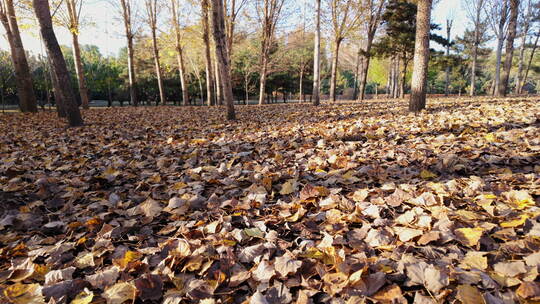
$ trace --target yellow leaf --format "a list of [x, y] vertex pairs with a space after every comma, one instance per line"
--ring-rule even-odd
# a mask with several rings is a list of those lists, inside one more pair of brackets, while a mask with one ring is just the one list
[[528, 215], [524, 214], [522, 214], [519, 219], [515, 219], [510, 221], [503, 222], [499, 225], [503, 228], [512, 228], [522, 226], [526, 221], [529, 218]]
[[175, 190], [180, 190], [188, 186], [187, 185], [187, 184], [183, 182], [178, 182], [176, 183], [171, 187]]
[[292, 193], [296, 190], [297, 184], [297, 183], [296, 179], [289, 179], [283, 184], [280, 193], [282, 195], [287, 195]]
[[142, 257], [142, 254], [138, 252], [132, 251], [127, 251], [122, 258], [114, 260], [113, 259], [113, 264], [117, 265], [118, 266], [123, 269], [124, 268], [131, 262], [135, 261]]
[[421, 171], [420, 176], [422, 179], [426, 180], [430, 179], [438, 177], [436, 176], [438, 175], [428, 170], [425, 170], [425, 169]]
[[353, 285], [361, 281], [362, 281], [362, 277], [364, 270], [363, 268], [359, 270], [350, 275], [349, 280], [350, 284]]
[[493, 133], [489, 133], [485, 135], [485, 140], [489, 142], [495, 142], [496, 139], [494, 134]]
[[14, 304], [44, 304], [45, 302], [44, 298], [42, 294], [41, 289], [39, 284], [25, 284], [17, 283], [4, 289], [4, 294], [9, 301]]
[[463, 245], [472, 247], [477, 245], [485, 229], [477, 227], [475, 228], [460, 228], [455, 230], [454, 232], [458, 239]]
[[486, 303], [480, 291], [476, 287], [469, 285], [459, 285], [457, 288], [457, 298], [464, 304], [484, 304]]
[[469, 251], [466, 255], [461, 262], [461, 267], [465, 269], [474, 269], [483, 270], [487, 269], [488, 265], [488, 261], [486, 256], [485, 258], [485, 253], [483, 252]]
[[518, 210], [522, 210], [526, 208], [535, 206], [535, 202], [531, 195], [527, 192], [522, 190], [520, 191], [511, 191], [503, 193], [503, 194], [508, 200], [508, 204], [513, 207], [513, 208]]
[[88, 290], [89, 289], [85, 289], [85, 290], [78, 294], [75, 299], [72, 300], [71, 304], [88, 304], [92, 302], [94, 296], [93, 292]]
[[195, 139], [191, 140], [191, 144], [197, 144], [195, 145], [203, 144], [208, 142], [208, 140], [204, 138], [198, 138], [200, 139]]

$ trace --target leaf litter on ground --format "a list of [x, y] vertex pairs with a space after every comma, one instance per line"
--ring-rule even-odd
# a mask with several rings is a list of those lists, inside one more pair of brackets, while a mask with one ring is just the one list
[[0, 216], [0, 303], [408, 303], [447, 303], [456, 299], [462, 303], [532, 303], [540, 301], [539, 269], [540, 261], [540, 103], [535, 98], [471, 99], [450, 98], [430, 101], [429, 110], [418, 115], [406, 114], [404, 102], [382, 100], [321, 106], [293, 105], [238, 107], [239, 122], [224, 123], [221, 108], [177, 107], [92, 109], [84, 112], [88, 125], [66, 130], [53, 113], [1, 115]]

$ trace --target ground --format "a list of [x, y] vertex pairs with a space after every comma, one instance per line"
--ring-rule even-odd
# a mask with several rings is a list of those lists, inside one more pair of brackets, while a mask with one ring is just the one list
[[96, 109], [84, 111], [85, 127], [69, 128], [52, 113], [31, 115], [11, 114], [0, 115], [0, 292], [1, 303], [206, 303], [446, 303], [458, 300], [464, 303], [530, 303], [540, 300], [539, 270], [540, 260], [540, 102], [535, 98], [485, 99], [430, 99], [427, 112], [416, 115], [407, 113], [404, 101], [382, 100], [315, 107], [305, 104], [237, 107], [239, 121], [231, 123], [224, 121], [224, 109], [199, 107], [156, 107]]

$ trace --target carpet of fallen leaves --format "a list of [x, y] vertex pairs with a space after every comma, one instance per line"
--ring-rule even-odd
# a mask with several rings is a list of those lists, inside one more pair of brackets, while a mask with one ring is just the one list
[[534, 98], [508, 99], [451, 99], [431, 100], [428, 111], [419, 115], [407, 114], [404, 102], [378, 101], [320, 106], [296, 105], [237, 107], [239, 122], [224, 123], [222, 109], [172, 107], [95, 109], [84, 112], [87, 126], [69, 129], [50, 112], [33, 116], [18, 114], [0, 115], [0, 303], [36, 303], [168, 303], [463, 303], [467, 304], [538, 303], [540, 299], [540, 102]]

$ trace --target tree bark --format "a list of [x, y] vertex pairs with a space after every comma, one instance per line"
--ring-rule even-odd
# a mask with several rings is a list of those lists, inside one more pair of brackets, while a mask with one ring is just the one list
[[360, 76], [359, 90], [360, 96], [359, 94], [358, 100], [360, 101], [365, 99], [365, 94], [367, 83], [367, 79], [371, 58], [371, 50], [374, 38], [378, 28], [380, 20], [384, 5], [386, 1], [384, 0], [380, 0], [379, 4], [376, 8], [374, 14], [371, 14], [371, 8], [375, 5], [373, 1], [369, 1], [370, 14], [365, 18], [368, 20], [367, 29], [367, 35], [366, 48], [363, 55], [362, 68]]
[[513, 57], [514, 49], [514, 41], [516, 36], [519, 5], [519, 0], [510, 0], [510, 18], [508, 27], [508, 31], [507, 44], [506, 44], [504, 69], [502, 78], [502, 82], [499, 88], [499, 92], [498, 92], [500, 96], [506, 96], [508, 91], [509, 85], [509, 78], [512, 66]]
[[500, 93], [501, 76], [500, 76], [502, 61], [502, 51], [504, 43], [505, 37], [504, 28], [506, 23], [507, 15], [507, 10], [508, 0], [503, 0], [504, 2], [501, 12], [498, 27], [497, 37], [496, 56], [496, 63], [495, 76], [493, 88], [493, 95], [499, 95]]
[[358, 100], [361, 101], [365, 99], [365, 94], [367, 83], [367, 79], [371, 58], [370, 51], [371, 53], [372, 42], [373, 38], [370, 42], [369, 36], [368, 39], [365, 52], [367, 54], [363, 56], [362, 61], [359, 77], [359, 91]]
[[186, 74], [185, 69], [185, 65], [183, 55], [183, 49], [181, 43], [181, 36], [179, 20], [178, 15], [178, 0], [171, 0], [171, 12], [173, 25], [175, 29], [176, 46], [177, 56], [177, 60], [181, 85], [183, 104], [186, 107], [189, 103], [188, 89], [185, 77]]
[[260, 105], [264, 104], [265, 100], [266, 81], [267, 75], [268, 61], [267, 56], [264, 56], [260, 59], [262, 60], [260, 76], [259, 87], [259, 105]]
[[13, 0], [5, 0], [0, 5], [0, 18], [5, 30], [8, 42], [10, 47], [11, 55], [15, 73], [15, 77], [17, 89], [17, 93], [19, 100], [19, 105], [21, 112], [30, 112], [34, 113], [38, 111], [37, 106], [37, 102], [34, 91], [32, 78], [25, 51], [22, 42], [14, 8]]
[[337, 38], [334, 43], [333, 57], [332, 61], [331, 74], [330, 95], [330, 100], [333, 102], [337, 101], [336, 100], [336, 96], [337, 74], [337, 68], [339, 60], [339, 53], [340, 47], [342, 40], [342, 38]]
[[527, 80], [530, 69], [535, 53], [537, 49], [540, 36], [540, 30], [539, 30], [536, 35], [532, 50], [525, 70], [525, 74], [523, 78], [523, 82], [521, 88], [521, 92], [522, 92], [524, 87], [527, 83]]
[[134, 58], [134, 54], [133, 39], [134, 37], [131, 20], [132, 16], [131, 7], [131, 0], [120, 0], [121, 5], [125, 31], [126, 38], [127, 42], [128, 64], [128, 70], [129, 84], [131, 104], [138, 107], [139, 103], [137, 92], [137, 84], [135, 66]]
[[321, 34], [320, 26], [321, 4], [321, 0], [316, 0], [316, 9], [315, 20], [316, 18], [315, 25], [316, 26], [315, 33], [314, 50], [313, 87], [313, 105], [318, 106], [320, 103], [320, 56]]
[[89, 92], [87, 87], [86, 80], [84, 74], [84, 69], [81, 56], [80, 46], [78, 40], [78, 35], [72, 32], [73, 54], [74, 52], [75, 69], [77, 77], [81, 102], [83, 109], [89, 109]]
[[80, 49], [80, 45], [78, 40], [79, 30], [79, 17], [74, 0], [67, 0], [66, 3], [69, 19], [69, 29], [71, 33], [72, 39], [74, 61], [75, 65], [75, 70], [78, 82], [79, 89], [79, 93], [81, 100], [81, 104], [84, 110], [89, 108], [89, 94], [84, 73], [84, 67], [82, 62], [82, 58]]
[[300, 72], [299, 87], [299, 98], [300, 102], [303, 102], [303, 77], [304, 73], [303, 68]]
[[223, 4], [223, 0], [212, 0], [213, 24], [213, 35], [215, 44], [216, 56], [219, 66], [220, 77], [223, 88], [224, 99], [227, 110], [227, 120], [236, 120], [230, 73], [230, 65], [225, 32], [224, 9]]
[[470, 96], [474, 96], [476, 92], [476, 76], [478, 55], [478, 51], [480, 40], [481, 14], [484, 2], [485, 1], [481, 0], [477, 3], [476, 9], [476, 13], [474, 21], [475, 30], [474, 33], [473, 56], [471, 70], [470, 90], [469, 93]]
[[152, 40], [153, 53], [155, 69], [156, 76], [158, 84], [159, 94], [159, 100], [156, 100], [156, 106], [161, 102], [162, 105], [166, 105], [167, 102], [166, 99], [162, 77], [162, 72], [160, 62], [160, 57], [157, 39], [157, 0], [146, 0], [146, 7], [148, 16], [148, 23], [150, 27]]
[[415, 45], [414, 61], [411, 88], [411, 94], [409, 106], [409, 110], [412, 112], [419, 112], [426, 107], [426, 96], [427, 76], [429, 57], [429, 44], [430, 24], [432, 0], [419, 0], [417, 8], [417, 23]]
[[34, 10], [40, 26], [40, 30], [46, 47], [48, 56], [50, 57], [57, 84], [65, 84], [58, 86], [59, 91], [58, 93], [61, 97], [64, 109], [67, 115], [68, 121], [70, 126], [79, 126], [83, 125], [83, 121], [72, 87], [69, 85], [65, 85], [70, 83], [70, 78], [66, 63], [56, 37], [53, 29], [51, 16], [49, 8], [49, 0], [33, 0]]
[[401, 74], [400, 91], [400, 97], [401, 99], [405, 98], [406, 84], [406, 80], [408, 65], [408, 61], [405, 57], [401, 60], [403, 61], [403, 65]]
[[221, 81], [221, 75], [219, 71], [220, 67], [219, 63], [216, 57], [215, 66], [215, 86], [216, 100], [216, 104], [219, 105], [223, 105], [223, 98], [224, 100], [223, 93], [223, 87]]
[[[446, 54], [447, 60], [449, 60], [450, 54], [450, 47], [451, 31], [453, 23], [453, 20], [447, 20], [447, 29], [446, 27], [447, 33], [447, 37]], [[450, 77], [450, 73], [451, 71], [449, 62], [447, 61], [446, 65], [445, 74], [445, 96], [449, 96]]]
[[522, 92], [522, 84], [524, 65], [524, 61], [526, 45], [526, 40], [527, 36], [525, 33], [522, 38], [522, 45], [521, 45], [519, 54], [518, 71], [516, 77], [516, 82], [515, 93], [517, 94], [521, 94]]
[[210, 36], [209, 19], [209, 4], [208, 0], [201, 0], [202, 17], [203, 36], [203, 40], [205, 47], [205, 61], [206, 75], [207, 97], [207, 103], [209, 107], [216, 104], [214, 92], [214, 85], [215, 83], [213, 70], [214, 68], [212, 63], [211, 52], [211, 48], [209, 34]]

